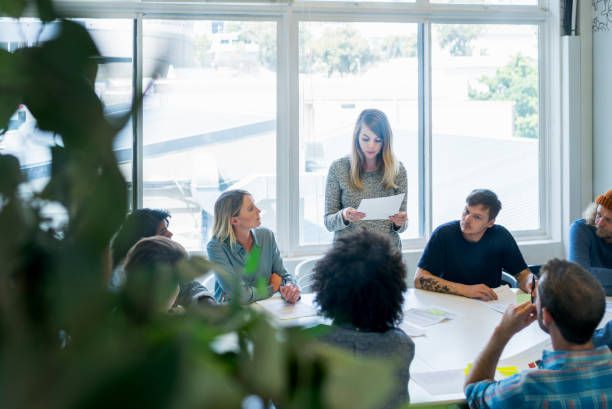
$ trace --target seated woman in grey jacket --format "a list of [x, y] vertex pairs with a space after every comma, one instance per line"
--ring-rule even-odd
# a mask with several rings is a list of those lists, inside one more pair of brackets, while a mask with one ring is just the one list
[[384, 408], [394, 408], [409, 400], [408, 391], [409, 367], [414, 355], [414, 344], [410, 337], [396, 326], [402, 321], [402, 308], [404, 293], [406, 289], [406, 269], [399, 250], [391, 242], [387, 235], [365, 229], [337, 238], [333, 248], [315, 265], [313, 287], [318, 305], [322, 314], [334, 321], [331, 327], [322, 337], [323, 341], [340, 346], [357, 355], [370, 356], [388, 360], [397, 367], [396, 385]]

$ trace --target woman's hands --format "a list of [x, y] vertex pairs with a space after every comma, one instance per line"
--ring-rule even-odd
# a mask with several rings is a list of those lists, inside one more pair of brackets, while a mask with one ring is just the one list
[[280, 291], [281, 297], [286, 301], [293, 304], [300, 298], [300, 292], [297, 286], [292, 283], [281, 287], [282, 281], [282, 277], [276, 273], [272, 273], [270, 277], [269, 285], [273, 286], [273, 292]]
[[401, 227], [408, 221], [407, 214], [406, 212], [399, 212], [392, 216], [389, 216], [389, 218], [394, 224], [397, 228]]
[[366, 215], [365, 213], [357, 211], [357, 210], [351, 207], [346, 207], [342, 212], [342, 216], [345, 222], [354, 222], [363, 219]]
[[288, 284], [280, 287], [280, 291], [281, 295], [282, 298], [289, 303], [293, 304], [293, 303], [297, 302], [300, 297], [300, 292], [298, 288], [295, 284]]

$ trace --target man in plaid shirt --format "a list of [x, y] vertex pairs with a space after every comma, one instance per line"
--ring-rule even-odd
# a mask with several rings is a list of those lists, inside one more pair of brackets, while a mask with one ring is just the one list
[[[470, 408], [599, 408], [612, 407], [612, 353], [606, 345], [595, 347], [592, 342], [593, 333], [605, 313], [605, 294], [599, 282], [589, 273], [578, 265], [564, 260], [553, 259], [542, 267], [535, 304], [527, 302], [517, 306], [509, 307], [485, 348], [472, 367], [466, 378], [465, 393]], [[540, 368], [525, 371], [500, 381], [494, 381], [494, 372], [503, 349], [513, 335], [537, 320], [542, 329], [551, 336], [553, 351], [544, 351]]]

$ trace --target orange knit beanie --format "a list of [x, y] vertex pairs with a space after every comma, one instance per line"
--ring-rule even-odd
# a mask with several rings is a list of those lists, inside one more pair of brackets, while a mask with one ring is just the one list
[[612, 211], [612, 190], [611, 188], [604, 196], [603, 194], [598, 196], [596, 200], [596, 203]]

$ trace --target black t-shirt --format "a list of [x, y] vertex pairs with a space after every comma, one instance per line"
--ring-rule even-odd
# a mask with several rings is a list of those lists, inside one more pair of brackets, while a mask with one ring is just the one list
[[419, 261], [418, 266], [443, 279], [468, 285], [485, 284], [493, 289], [501, 285], [501, 273], [502, 269], [515, 276], [527, 267], [514, 238], [503, 226], [495, 225], [487, 230], [479, 241], [474, 243], [465, 240], [461, 232], [459, 220], [440, 225], [433, 233]]

